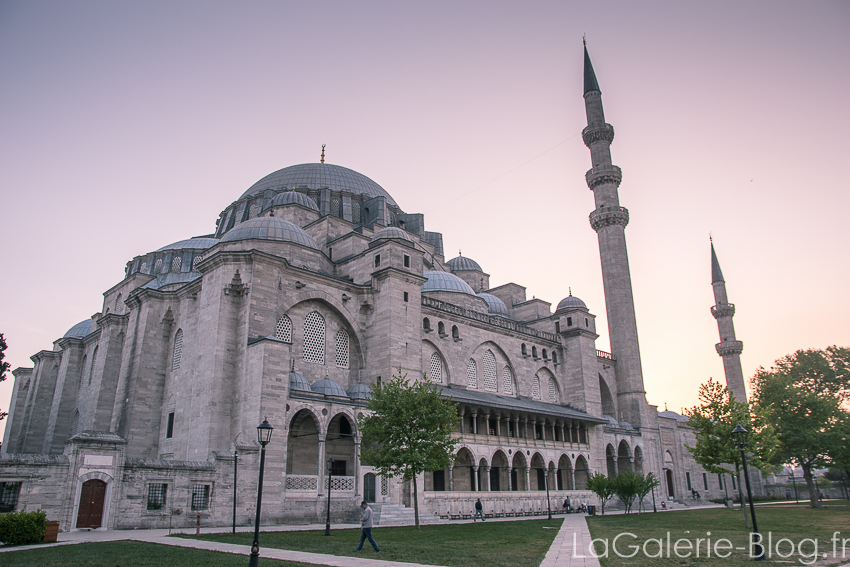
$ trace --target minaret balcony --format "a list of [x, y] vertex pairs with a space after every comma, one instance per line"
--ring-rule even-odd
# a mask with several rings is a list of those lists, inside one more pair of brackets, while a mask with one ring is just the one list
[[731, 341], [725, 341], [716, 344], [716, 350], [721, 357], [732, 355], [738, 355], [742, 352], [743, 348], [743, 344], [741, 341], [733, 340]]
[[724, 304], [716, 305], [711, 307], [711, 312], [715, 319], [719, 319], [723, 317], [730, 317], [734, 316], [735, 312], [735, 304], [728, 303]]
[[606, 184], [616, 184], [618, 187], [622, 179], [622, 171], [618, 166], [607, 164], [594, 167], [588, 171], [585, 176], [588, 187], [592, 190], [601, 185]]
[[629, 212], [625, 207], [617, 206], [606, 206], [592, 212], [589, 217], [590, 223], [593, 229], [597, 232], [601, 229], [609, 226], [618, 225], [625, 227], [629, 221]]
[[583, 141], [589, 149], [594, 142], [603, 141], [610, 145], [614, 138], [614, 128], [609, 124], [606, 123], [602, 125], [594, 124], [588, 126], [583, 129], [582, 133]]

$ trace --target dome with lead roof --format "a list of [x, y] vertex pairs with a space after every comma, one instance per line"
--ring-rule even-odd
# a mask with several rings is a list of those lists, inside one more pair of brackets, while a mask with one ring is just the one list
[[570, 291], [570, 295], [562, 300], [558, 305], [555, 312], [568, 309], [582, 309], [587, 310], [586, 304], [580, 299], [578, 297], [572, 296]]
[[371, 241], [376, 241], [380, 239], [400, 239], [408, 241], [412, 240], [405, 230], [397, 227], [387, 227], [378, 231], [371, 237]]
[[369, 385], [363, 384], [355, 384], [350, 387], [347, 392], [348, 397], [354, 400], [368, 400], [371, 396], [371, 389]]
[[346, 391], [342, 387], [342, 386], [329, 378], [325, 378], [313, 384], [311, 388], [313, 392], [331, 396], [347, 397]]
[[484, 272], [477, 262], [469, 258], [459, 255], [459, 256], [448, 261], [447, 264], [453, 272], [458, 271], [475, 271]]
[[205, 237], [195, 237], [177, 242], [163, 247], [154, 252], [161, 252], [171, 250], [191, 250], [208, 249], [219, 243], [219, 240], [213, 237], [203, 236]]
[[283, 219], [275, 217], [257, 217], [241, 223], [225, 234], [221, 242], [229, 242], [254, 239], [297, 243], [304, 246], [318, 250], [319, 246], [303, 229], [292, 223]]
[[92, 323], [92, 319], [87, 319], [75, 325], [71, 328], [64, 334], [63, 338], [77, 338], [81, 339], [87, 336], [91, 333]]
[[426, 271], [423, 275], [429, 280], [421, 286], [421, 293], [434, 292], [445, 292], [462, 293], [475, 296], [475, 292], [467, 283], [457, 276], [449, 272], [435, 271]]
[[312, 391], [309, 383], [302, 375], [294, 371], [290, 371], [290, 391], [304, 391], [308, 392]]
[[488, 314], [508, 318], [508, 310], [504, 302], [499, 298], [490, 294], [481, 292], [476, 295], [485, 300], [488, 306]]
[[281, 206], [291, 204], [296, 204], [315, 211], [319, 213], [319, 208], [315, 201], [305, 194], [294, 191], [287, 191], [277, 194], [268, 206], [270, 207]]

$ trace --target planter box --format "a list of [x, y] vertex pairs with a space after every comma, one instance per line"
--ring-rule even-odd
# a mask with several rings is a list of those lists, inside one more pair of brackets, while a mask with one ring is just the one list
[[46, 543], [56, 542], [59, 530], [59, 521], [47, 521], [45, 524], [45, 534], [42, 541]]

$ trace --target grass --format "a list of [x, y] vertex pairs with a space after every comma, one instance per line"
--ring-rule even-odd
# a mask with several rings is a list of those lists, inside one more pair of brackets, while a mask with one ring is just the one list
[[[366, 541], [362, 552], [354, 553], [360, 538], [360, 529], [332, 529], [332, 537], [326, 537], [322, 531], [263, 532], [259, 539], [261, 548], [276, 548], [345, 556], [353, 556], [458, 567], [504, 566], [538, 567], [560, 528], [562, 519], [538, 520], [432, 525], [422, 526], [418, 532], [412, 527], [376, 527], [372, 533], [381, 549], [379, 556]], [[251, 544], [252, 534], [248, 533], [181, 536], [181, 537], [247, 545]]]
[[[707, 566], [754, 565], [746, 549], [748, 538], [742, 512], [738, 509], [713, 508], [708, 509], [595, 517], [588, 517], [588, 527], [593, 538], [607, 539], [609, 556], [599, 558], [603, 567], [630, 565], [638, 567]], [[771, 555], [765, 563], [777, 565], [805, 565], [814, 562], [815, 541], [806, 541], [800, 551], [800, 541], [809, 538], [817, 541], [817, 554], [818, 566], [850, 563], [850, 502], [833, 500], [828, 502], [823, 509], [814, 509], [802, 504], [781, 504], [756, 506], [756, 515], [759, 529], [768, 545], [768, 533], [772, 534]], [[624, 536], [616, 543], [621, 555], [629, 555], [634, 544], [642, 547], [647, 540], [661, 538], [663, 546], [663, 557], [647, 557], [658, 554], [658, 545], [654, 541], [647, 544], [647, 555], [640, 551], [632, 558], [615, 555], [612, 548], [613, 538], [625, 531], [637, 537]], [[727, 539], [736, 547], [745, 547], [745, 550], [731, 550], [731, 555], [725, 559], [716, 556], [716, 544], [721, 537]], [[841, 558], [841, 543], [838, 544], [838, 557], [832, 557], [833, 549], [832, 536], [836, 531], [847, 540], [846, 554]], [[688, 540], [693, 546], [688, 557], [688, 544], [681, 543], [679, 558], [675, 551], [675, 543], [679, 538]], [[796, 548], [791, 556], [784, 558], [777, 555], [777, 549], [783, 555], [791, 552], [791, 543], [785, 541], [777, 547], [777, 542], [783, 538], [789, 538]], [[707, 532], [711, 532], [711, 557], [706, 557]], [[596, 554], [604, 556], [604, 545], [597, 541]], [[697, 537], [701, 539], [699, 558], [695, 557]], [[668, 531], [672, 540], [668, 556], [666, 545]], [[831, 557], [824, 559], [823, 553], [829, 553]]]
[[[248, 561], [246, 555], [240, 555], [139, 542], [122, 541], [53, 546], [47, 544], [42, 548], [0, 553], [0, 564], [4, 567], [185, 567], [245, 567]], [[270, 567], [318, 567], [315, 565], [293, 562], [271, 560], [261, 557], [262, 565]]]

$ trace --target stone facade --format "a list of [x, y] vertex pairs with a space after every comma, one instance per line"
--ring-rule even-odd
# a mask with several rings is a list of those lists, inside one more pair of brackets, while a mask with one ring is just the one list
[[[345, 168], [324, 163], [290, 166], [260, 180], [220, 214], [215, 233], [178, 242], [129, 260], [124, 279], [105, 292], [100, 311], [69, 330], [52, 348], [33, 355], [33, 369], [17, 368], [9, 419], [0, 457], [0, 480], [10, 507], [45, 509], [64, 529], [178, 527], [230, 524], [236, 507], [236, 523], [249, 524], [254, 516], [259, 457], [256, 427], [264, 418], [276, 428], [265, 458], [263, 520], [270, 523], [320, 521], [326, 511], [329, 480], [333, 519], [351, 519], [361, 498], [376, 502], [377, 517], [396, 517], [412, 504], [412, 485], [382, 477], [359, 458], [362, 437], [356, 426], [373, 384], [400, 371], [412, 378], [430, 380], [458, 403], [461, 416], [455, 465], [446, 470], [426, 473], [417, 479], [424, 518], [464, 516], [480, 496], [489, 515], [542, 514], [547, 486], [556, 506], [565, 499], [593, 502], [585, 486], [590, 472], [653, 471], [663, 479], [661, 499], [682, 499], [690, 479], [703, 476], [684, 446], [693, 438], [682, 417], [650, 406], [645, 397], [624, 232], [629, 213], [618, 203], [619, 170], [609, 162], [613, 128], [605, 124], [596, 77], [585, 95], [589, 124], [584, 134], [594, 162], [586, 177], [597, 201], [590, 223], [599, 236], [612, 354], [597, 350], [595, 316], [581, 300], [568, 294], [553, 311], [549, 302], [526, 298], [525, 287], [512, 283], [490, 289], [489, 277], [473, 259], [460, 257], [445, 261], [440, 233], [426, 231], [423, 215], [404, 213], [389, 194], [369, 178]], [[711, 487], [702, 491], [707, 497], [721, 494]]]

